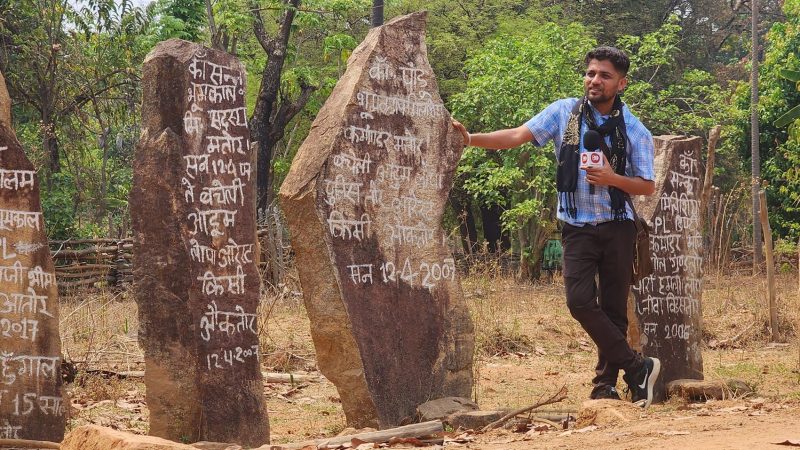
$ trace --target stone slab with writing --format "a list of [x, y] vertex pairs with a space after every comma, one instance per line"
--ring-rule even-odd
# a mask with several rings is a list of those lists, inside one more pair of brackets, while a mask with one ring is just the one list
[[337, 387], [349, 425], [390, 427], [414, 416], [417, 405], [432, 399], [450, 396], [470, 397], [472, 386], [473, 326], [465, 305], [454, 262], [445, 241], [441, 220], [463, 144], [443, 104], [427, 56], [425, 41], [426, 13], [416, 13], [395, 19], [372, 31], [350, 57], [347, 70], [314, 121], [309, 135], [299, 150], [280, 192], [282, 207], [288, 221], [320, 369]]
[[261, 284], [254, 260], [256, 239], [253, 172], [245, 105], [245, 69], [234, 56], [175, 39], [159, 43], [143, 62], [143, 132], [136, 150], [131, 207], [134, 241], [135, 296], [139, 307], [141, 343], [145, 352], [147, 401], [150, 412], [150, 434], [176, 441], [219, 441], [255, 446], [269, 442], [269, 429], [260, 368], [256, 312]]
[[650, 196], [633, 198], [637, 211], [652, 227], [650, 238], [654, 273], [633, 286], [629, 312], [629, 335], [632, 344], [646, 355], [658, 357], [662, 363], [661, 375], [654, 391], [655, 399], [659, 401], [666, 399], [665, 384], [677, 379], [703, 379], [701, 312], [703, 266], [699, 200], [702, 183], [701, 154], [702, 141], [699, 137], [658, 136], [654, 138], [655, 152], [656, 192]]
[[26, 156], [11, 127], [10, 100], [2, 74], [0, 74], [0, 439], [21, 439], [60, 442], [64, 434], [68, 402], [63, 397], [61, 371], [62, 362], [59, 329], [57, 289], [53, 265], [46, 236], [40, 200], [39, 180], [35, 169]]

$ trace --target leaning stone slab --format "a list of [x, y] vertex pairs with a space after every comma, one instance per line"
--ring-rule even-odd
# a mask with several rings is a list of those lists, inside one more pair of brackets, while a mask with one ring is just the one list
[[58, 442], [63, 438], [69, 402], [63, 397], [61, 371], [62, 358], [59, 331], [59, 308], [54, 268], [49, 249], [40, 200], [39, 180], [35, 168], [27, 158], [11, 127], [10, 100], [3, 78], [0, 73], [0, 414], [0, 439], [19, 439]]
[[702, 185], [702, 176], [700, 155], [702, 142], [699, 137], [659, 136], [654, 138], [655, 150], [656, 191], [654, 195], [634, 200], [639, 215], [646, 219], [652, 227], [650, 240], [654, 273], [633, 286], [629, 335], [633, 346], [640, 348], [644, 355], [658, 357], [662, 363], [662, 373], [655, 387], [655, 399], [660, 402], [666, 398], [665, 384], [673, 380], [686, 378], [703, 379], [703, 367], [701, 350], [702, 328], [701, 304], [703, 275], [703, 240], [701, 234], [701, 215], [699, 198]]
[[234, 56], [175, 39], [160, 43], [145, 59], [143, 70], [143, 130], [135, 156], [131, 215], [135, 235], [134, 254], [135, 295], [139, 308], [141, 343], [145, 352], [147, 401], [150, 412], [150, 434], [176, 441], [219, 441], [254, 446], [269, 442], [269, 429], [260, 368], [256, 312], [261, 284], [254, 259], [256, 240], [254, 190], [255, 183], [244, 99], [246, 70]]
[[473, 326], [464, 302], [455, 265], [445, 240], [441, 220], [463, 145], [439, 96], [437, 84], [427, 58], [425, 43], [425, 12], [401, 17], [372, 30], [350, 57], [347, 70], [314, 121], [309, 135], [299, 150], [280, 192], [282, 207], [288, 221], [320, 370], [338, 389], [349, 425], [390, 427], [414, 416], [416, 407], [427, 400], [448, 396], [470, 397], [472, 386]]

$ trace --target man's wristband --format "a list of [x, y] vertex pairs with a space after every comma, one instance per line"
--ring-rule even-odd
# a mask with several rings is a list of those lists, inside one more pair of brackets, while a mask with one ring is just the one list
[[467, 141], [465, 145], [465, 147], [469, 147], [471, 143], [471, 134], [469, 133], [467, 133]]

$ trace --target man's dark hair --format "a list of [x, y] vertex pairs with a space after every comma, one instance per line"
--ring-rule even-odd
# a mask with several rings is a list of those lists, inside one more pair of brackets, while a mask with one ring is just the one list
[[623, 51], [614, 47], [606, 46], [602, 46], [594, 49], [587, 53], [584, 62], [588, 65], [591, 60], [605, 61], [606, 60], [610, 61], [617, 71], [626, 76], [630, 66], [630, 61], [626, 53]]

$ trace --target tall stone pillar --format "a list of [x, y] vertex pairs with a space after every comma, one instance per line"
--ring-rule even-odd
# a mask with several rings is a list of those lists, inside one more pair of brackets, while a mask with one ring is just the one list
[[703, 367], [701, 350], [702, 330], [701, 304], [703, 281], [703, 243], [701, 232], [699, 201], [702, 186], [701, 155], [702, 141], [699, 137], [659, 136], [654, 138], [655, 150], [656, 192], [652, 196], [636, 198], [635, 203], [639, 215], [647, 219], [652, 229], [650, 239], [654, 274], [634, 285], [629, 334], [632, 344], [648, 356], [658, 357], [662, 363], [662, 374], [655, 388], [656, 401], [665, 399], [665, 384], [676, 379], [703, 379]]
[[269, 441], [269, 429], [260, 368], [256, 312], [261, 284], [254, 259], [256, 254], [255, 174], [252, 166], [244, 98], [246, 73], [242, 64], [233, 56], [175, 38], [161, 43], [146, 58], [143, 67], [143, 128], [134, 163], [134, 185], [131, 195], [131, 215], [135, 235], [134, 254], [135, 295], [139, 308], [141, 343], [145, 352], [147, 401], [150, 412], [150, 434], [174, 440], [234, 442], [255, 447]]
[[350, 57], [347, 70], [314, 121], [309, 135], [299, 150], [279, 195], [288, 222], [320, 369], [337, 387], [348, 423], [358, 426], [379, 424], [382, 428], [399, 424], [413, 416], [419, 403], [445, 396], [471, 396], [474, 329], [462, 295], [457, 270], [440, 224], [463, 145], [439, 96], [436, 80], [427, 58], [425, 39], [426, 14], [417, 13], [397, 18], [371, 32]]
[[60, 442], [63, 438], [69, 402], [63, 397], [61, 370], [62, 359], [59, 332], [59, 315], [58, 292], [40, 201], [39, 181], [36, 170], [26, 156], [11, 127], [11, 103], [2, 74], [0, 74], [0, 439], [21, 439]]

